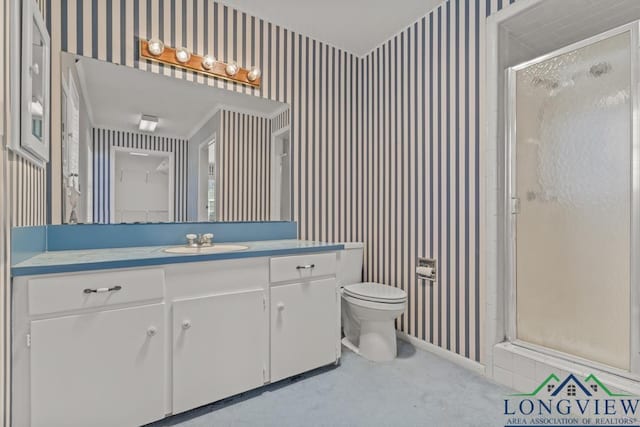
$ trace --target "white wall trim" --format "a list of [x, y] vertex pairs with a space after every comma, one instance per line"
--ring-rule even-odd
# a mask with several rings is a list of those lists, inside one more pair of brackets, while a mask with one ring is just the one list
[[463, 367], [476, 373], [482, 375], [486, 375], [486, 370], [484, 365], [473, 360], [452, 352], [440, 347], [406, 334], [400, 331], [396, 331], [397, 337], [401, 340], [409, 343], [415, 346], [416, 348], [427, 351]]
[[485, 54], [486, 90], [484, 104], [486, 113], [484, 139], [481, 162], [482, 168], [485, 172], [481, 200], [484, 204], [484, 232], [481, 241], [481, 251], [484, 255], [484, 271], [482, 277], [484, 284], [484, 305], [485, 315], [484, 319], [483, 360], [486, 365], [488, 376], [493, 377], [493, 347], [504, 340], [504, 324], [505, 312], [504, 295], [500, 288], [500, 282], [504, 275], [504, 263], [499, 258], [499, 240], [502, 236], [499, 221], [500, 206], [504, 197], [502, 186], [499, 182], [498, 162], [499, 144], [498, 138], [500, 133], [498, 127], [500, 102], [498, 95], [503, 76], [500, 70], [500, 52], [498, 48], [500, 25], [505, 21], [546, 0], [528, 0], [515, 3], [488, 17], [486, 23]]
[[91, 127], [95, 123], [92, 105], [90, 101], [89, 96], [88, 86], [86, 82], [86, 73], [82, 64], [82, 62], [76, 62], [76, 68], [80, 82], [80, 92], [85, 104], [87, 113]]

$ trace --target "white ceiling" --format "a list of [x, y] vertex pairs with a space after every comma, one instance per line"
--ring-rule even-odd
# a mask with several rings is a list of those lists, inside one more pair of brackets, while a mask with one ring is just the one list
[[433, 8], [442, 2], [442, 0], [331, 0], [219, 0], [224, 4], [312, 38], [329, 44], [360, 56], [364, 55], [429, 12]]
[[163, 136], [184, 138], [190, 136], [213, 112], [217, 106], [224, 106], [234, 110], [251, 112], [269, 117], [282, 109], [285, 104], [227, 90], [219, 89], [188, 81], [160, 75], [84, 57], [80, 57], [76, 65], [82, 80], [81, 85], [89, 106], [94, 126], [127, 130], [137, 130], [141, 114], [158, 116], [159, 122], [155, 133]]

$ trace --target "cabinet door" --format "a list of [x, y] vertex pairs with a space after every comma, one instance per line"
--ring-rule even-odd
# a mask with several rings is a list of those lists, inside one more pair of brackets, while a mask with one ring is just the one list
[[337, 301], [336, 280], [329, 279], [272, 287], [271, 291], [271, 381], [273, 382], [334, 362], [337, 358], [338, 329], [337, 322]]
[[155, 304], [146, 306], [40, 320], [31, 322], [31, 426], [135, 426], [162, 418], [165, 414], [164, 400], [165, 386], [164, 304]]
[[267, 318], [263, 290], [204, 297], [173, 302], [173, 413], [177, 413], [231, 396], [263, 385], [267, 354]]

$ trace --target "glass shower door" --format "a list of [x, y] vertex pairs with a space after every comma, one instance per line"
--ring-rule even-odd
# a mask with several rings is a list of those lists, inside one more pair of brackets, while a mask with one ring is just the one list
[[599, 363], [626, 370], [630, 369], [631, 247], [632, 154], [631, 36], [628, 31], [561, 54], [513, 68], [510, 72], [510, 88], [516, 122], [511, 124], [511, 188], [513, 199], [515, 230], [513, 243], [517, 339]]

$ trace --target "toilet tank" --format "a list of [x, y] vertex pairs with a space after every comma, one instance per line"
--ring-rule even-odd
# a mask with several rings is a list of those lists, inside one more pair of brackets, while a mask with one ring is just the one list
[[345, 243], [341, 243], [344, 245], [344, 250], [338, 252], [338, 267], [337, 280], [339, 285], [342, 286], [362, 282], [363, 257], [364, 249], [364, 243], [356, 242], [349, 242]]

